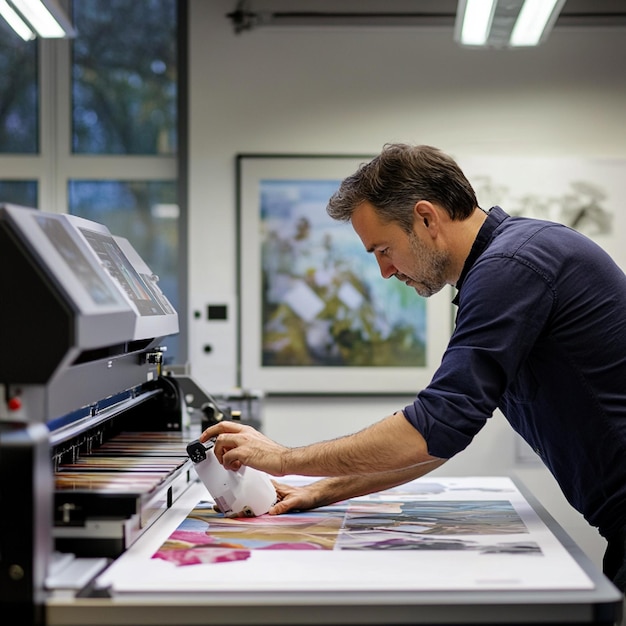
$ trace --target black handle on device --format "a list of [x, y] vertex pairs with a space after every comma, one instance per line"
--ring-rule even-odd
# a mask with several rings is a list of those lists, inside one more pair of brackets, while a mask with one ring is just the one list
[[194, 463], [198, 463], [204, 461], [207, 457], [206, 453], [206, 449], [203, 443], [198, 440], [194, 440], [186, 446], [187, 453], [190, 458]]

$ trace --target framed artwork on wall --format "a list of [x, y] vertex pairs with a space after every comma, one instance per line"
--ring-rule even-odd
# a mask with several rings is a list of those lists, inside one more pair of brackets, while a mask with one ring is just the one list
[[396, 279], [383, 280], [374, 256], [367, 253], [351, 225], [333, 220], [326, 214], [326, 203], [344, 179], [372, 157], [365, 155], [274, 155], [244, 154], [237, 156], [238, 217], [239, 385], [247, 389], [258, 389], [268, 394], [413, 394], [428, 384], [446, 347], [452, 329], [452, 290], [446, 290], [426, 300]]
[[474, 187], [479, 203], [486, 209], [498, 204], [512, 217], [530, 217], [564, 224], [591, 238], [608, 252], [622, 267], [626, 267], [626, 257], [623, 234], [626, 224], [625, 214], [622, 208], [626, 185], [624, 175], [626, 160], [615, 158], [565, 156], [515, 156], [507, 155], [487, 156], [467, 155], [458, 159], [459, 164]]

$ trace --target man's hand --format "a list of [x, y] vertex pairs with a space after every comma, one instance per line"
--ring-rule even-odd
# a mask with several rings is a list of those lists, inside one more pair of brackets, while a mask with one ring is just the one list
[[252, 467], [274, 476], [283, 476], [283, 456], [287, 449], [268, 438], [252, 427], [231, 421], [223, 421], [208, 428], [200, 435], [199, 440], [205, 442], [214, 437], [214, 451], [219, 462], [228, 469], [237, 470], [243, 465]]
[[295, 486], [282, 483], [276, 481], [272, 481], [276, 490], [277, 496], [277, 501], [269, 510], [269, 515], [277, 515], [286, 513], [292, 511], [304, 511], [328, 504], [323, 492], [319, 490], [318, 484], [314, 483], [302, 486]]

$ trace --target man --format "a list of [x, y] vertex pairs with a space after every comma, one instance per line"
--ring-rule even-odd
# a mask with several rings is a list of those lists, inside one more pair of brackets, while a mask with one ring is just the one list
[[467, 179], [453, 159], [433, 147], [400, 145], [386, 145], [381, 154], [343, 181], [326, 208], [332, 218], [350, 222], [367, 250], [375, 256], [383, 278], [395, 278], [427, 297], [452, 284], [458, 290], [454, 302], [458, 307], [455, 329], [441, 363], [430, 384], [418, 394], [413, 403], [356, 434], [295, 449], [282, 446], [249, 427], [225, 421], [204, 431], [202, 441], [217, 436], [215, 451], [220, 462], [232, 469], [248, 464], [275, 476], [294, 474], [326, 477], [303, 488], [276, 484], [279, 500], [270, 513], [315, 507], [394, 486], [424, 475], [464, 449], [498, 407], [513, 427], [531, 445], [556, 478], [568, 500], [608, 541], [603, 570], [623, 592], [626, 586], [626, 275], [601, 248], [576, 231], [555, 223], [508, 216], [499, 206], [483, 212]]

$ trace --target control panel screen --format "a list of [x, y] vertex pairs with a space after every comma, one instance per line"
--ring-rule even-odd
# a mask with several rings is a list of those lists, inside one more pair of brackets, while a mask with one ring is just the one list
[[68, 267], [73, 273], [86, 290], [95, 304], [102, 305], [117, 304], [119, 300], [111, 286], [98, 273], [88, 258], [71, 237], [59, 220], [41, 213], [35, 219], [49, 240], [65, 261]]
[[145, 316], [162, 315], [173, 312], [171, 308], [163, 298], [158, 297], [156, 293], [135, 269], [112, 236], [86, 229], [80, 227], [81, 232], [98, 256], [102, 264], [119, 284], [136, 307], [140, 315]]

